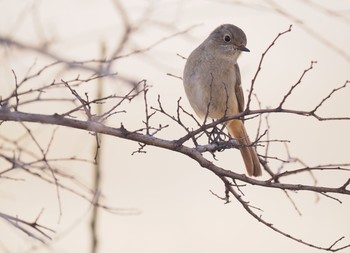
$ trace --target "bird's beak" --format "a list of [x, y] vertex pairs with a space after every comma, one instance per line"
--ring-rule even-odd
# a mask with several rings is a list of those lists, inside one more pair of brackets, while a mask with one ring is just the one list
[[238, 47], [238, 50], [248, 52], [250, 52], [250, 50], [243, 45], [242, 45]]

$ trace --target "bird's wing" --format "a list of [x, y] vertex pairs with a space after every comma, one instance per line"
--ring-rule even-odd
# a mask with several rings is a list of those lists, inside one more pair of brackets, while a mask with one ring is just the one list
[[238, 104], [238, 108], [239, 112], [243, 112], [244, 108], [244, 97], [242, 88], [241, 83], [241, 79], [240, 70], [238, 64], [234, 64], [236, 78], [235, 91], [236, 96]]

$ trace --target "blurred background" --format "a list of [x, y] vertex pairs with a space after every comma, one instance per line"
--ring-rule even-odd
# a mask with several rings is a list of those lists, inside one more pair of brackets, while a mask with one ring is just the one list
[[[177, 101], [181, 98], [181, 105], [191, 112], [183, 90], [181, 78], [186, 57], [220, 24], [231, 23], [243, 29], [247, 35], [250, 52], [242, 54], [239, 61], [245, 95], [257, 70], [261, 56], [279, 33], [287, 30], [292, 24], [292, 31], [283, 35], [266, 55], [254, 88], [258, 100], [254, 99], [252, 109], [275, 107], [310, 65], [311, 61], [317, 61], [286, 101], [285, 108], [310, 111], [334, 89], [343, 85], [350, 77], [350, 3], [346, 0], [333, 1], [293, 0], [275, 1], [175, 0], [89, 1], [1, 0], [0, 6], [0, 94], [3, 99], [11, 95], [18, 81], [31, 77], [20, 87], [25, 91], [65, 80], [90, 80], [75, 87], [82, 97], [85, 93], [93, 100], [100, 91], [102, 96], [127, 94], [138, 82], [145, 80], [148, 87], [148, 106], [157, 107], [159, 95], [163, 108], [171, 115], [176, 115]], [[3, 122], [0, 126], [0, 153], [30, 161], [41, 154], [39, 146], [49, 149], [47, 157], [59, 172], [59, 181], [66, 189], [57, 189], [49, 172], [19, 169], [0, 177], [0, 212], [31, 222], [36, 221], [56, 232], [47, 232], [51, 240], [37, 234], [46, 244], [30, 237], [4, 220], [0, 219], [0, 252], [202, 252], [300, 252], [311, 253], [319, 251], [286, 238], [264, 226], [249, 215], [232, 196], [232, 203], [226, 204], [209, 191], [224, 196], [224, 185], [215, 175], [181, 154], [149, 146], [144, 149], [145, 153], [132, 153], [140, 148], [137, 143], [108, 136], [101, 136], [99, 192], [93, 192], [95, 179], [94, 160], [96, 148], [95, 136], [85, 131], [56, 126], [25, 123], [26, 128], [17, 122]], [[247, 185], [243, 190], [247, 201], [259, 208], [263, 218], [289, 234], [316, 245], [327, 247], [343, 236], [339, 246], [350, 243], [349, 197], [335, 195], [339, 201], [309, 192], [290, 192], [291, 201], [283, 191]], [[298, 158], [295, 163], [287, 164], [281, 169], [297, 169], [306, 166], [349, 163], [350, 121], [318, 121], [314, 118], [283, 114], [272, 114], [267, 119], [263, 116], [262, 130], [269, 129], [270, 140], [288, 140], [289, 157], [284, 142], [272, 142], [269, 147], [270, 155], [281, 159]], [[20, 106], [19, 111], [43, 114], [64, 113], [78, 106], [70, 101], [74, 98], [68, 88], [48, 88], [36, 103], [37, 94], [29, 93], [27, 99], [35, 100]], [[119, 105], [119, 112], [108, 119], [107, 125], [118, 127], [122, 123], [130, 132], [144, 127], [145, 113], [144, 98], [140, 96]], [[289, 178], [284, 182], [339, 187], [349, 178], [347, 173], [335, 171], [311, 175], [306, 173]], [[332, 96], [317, 112], [324, 117], [345, 117], [350, 115], [349, 89], [343, 89]], [[217, 153], [217, 165], [244, 174], [244, 167], [239, 153], [235, 149]], [[178, 139], [186, 132], [164, 115], [158, 114], [150, 120], [154, 126], [170, 124], [158, 136], [168, 140]], [[99, 69], [100, 60], [115, 58], [103, 72], [109, 77], [97, 80], [88, 79]], [[256, 135], [259, 119], [246, 121], [247, 130], [252, 137]], [[94, 209], [90, 202], [98, 195], [106, 208]], [[282, 165], [280, 160], [271, 160], [270, 167], [277, 172]], [[2, 172], [12, 166], [1, 156], [0, 167]], [[108, 100], [100, 109], [106, 110], [121, 100]], [[195, 128], [197, 124], [187, 117], [183, 118], [187, 126]], [[84, 119], [84, 112], [76, 112], [76, 117]], [[94, 251], [93, 238], [97, 238], [98, 246]], [[264, 155], [264, 147], [257, 149]], [[34, 134], [36, 143], [27, 130]], [[269, 179], [266, 172], [262, 179]], [[96, 221], [96, 228], [90, 221]]]

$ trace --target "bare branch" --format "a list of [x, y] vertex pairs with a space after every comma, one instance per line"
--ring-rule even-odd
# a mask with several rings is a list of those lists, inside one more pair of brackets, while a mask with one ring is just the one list
[[323, 98], [319, 104], [311, 111], [310, 112], [311, 114], [315, 114], [315, 113], [323, 104], [325, 102], [330, 99], [332, 95], [342, 89], [346, 88], [347, 86], [350, 82], [348, 79], [347, 81], [345, 81], [344, 85], [341, 86], [337, 88], [334, 88], [327, 96]]
[[284, 17], [286, 17], [294, 23], [298, 24], [306, 33], [315, 38], [315, 39], [334, 51], [336, 53], [341, 57], [342, 57], [348, 61], [350, 61], [350, 56], [347, 51], [346, 51], [341, 48], [331, 40], [330, 40], [325, 36], [324, 35], [317, 32], [311, 27], [300, 19], [294, 14], [286, 8], [284, 8], [274, 0], [265, 0], [265, 2], [269, 4], [275, 12]]
[[313, 65], [318, 62], [314, 61], [311, 61], [310, 67], [304, 70], [298, 81], [293, 85], [292, 85], [290, 89], [287, 93], [283, 98], [279, 105], [276, 109], [280, 110], [288, 97], [290, 96], [293, 91], [302, 81], [306, 73], [309, 72], [312, 68], [313, 70]]
[[179, 145], [178, 141], [170, 141], [151, 136], [129, 131], [123, 126], [119, 128], [115, 128], [109, 127], [98, 122], [88, 121], [82, 121], [74, 119], [65, 118], [58, 115], [44, 115], [19, 112], [4, 112], [0, 110], [0, 120], [27, 122], [32, 122], [65, 126], [100, 133], [146, 144], [179, 152], [194, 159], [202, 166], [212, 171], [214, 174], [242, 181], [251, 184], [270, 188], [274, 188], [297, 191], [308, 191], [330, 193], [339, 193], [349, 195], [350, 191], [341, 187], [336, 188], [330, 187], [324, 187], [296, 184], [272, 183], [270, 180], [266, 181], [257, 180], [228, 170], [225, 170], [215, 165], [203, 157], [200, 152], [195, 149], [183, 145]]
[[250, 109], [250, 105], [254, 88], [257, 78], [262, 68], [262, 66], [264, 59], [266, 55], [269, 51], [275, 44], [278, 39], [285, 34], [291, 32], [292, 25], [290, 25], [288, 29], [284, 31], [279, 33], [272, 42], [262, 54], [262, 55], [259, 62], [257, 70], [251, 82], [250, 91], [249, 89], [248, 99], [246, 107], [246, 110], [249, 111]]
[[16, 217], [2, 213], [0, 213], [0, 218], [4, 219], [5, 220], [12, 225], [16, 227], [23, 232], [29, 236], [43, 243], [45, 243], [45, 239], [41, 238], [40, 235], [45, 237], [46, 239], [50, 239], [52, 238], [48, 235], [48, 231], [54, 233], [55, 231], [38, 223], [37, 223], [40, 216], [40, 213], [38, 216], [33, 222], [28, 222], [22, 219], [20, 219]]

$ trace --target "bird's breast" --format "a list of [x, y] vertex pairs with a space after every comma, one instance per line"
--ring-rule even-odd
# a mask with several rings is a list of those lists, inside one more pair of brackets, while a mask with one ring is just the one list
[[184, 75], [184, 83], [185, 91], [191, 105], [195, 111], [200, 117], [204, 117], [207, 115], [212, 118], [220, 118], [224, 116], [234, 115], [238, 112], [237, 105], [237, 101], [235, 93], [235, 89], [236, 79], [234, 67], [234, 62], [229, 60], [227, 57], [218, 57], [203, 50], [195, 50], [188, 59], [185, 66]]

